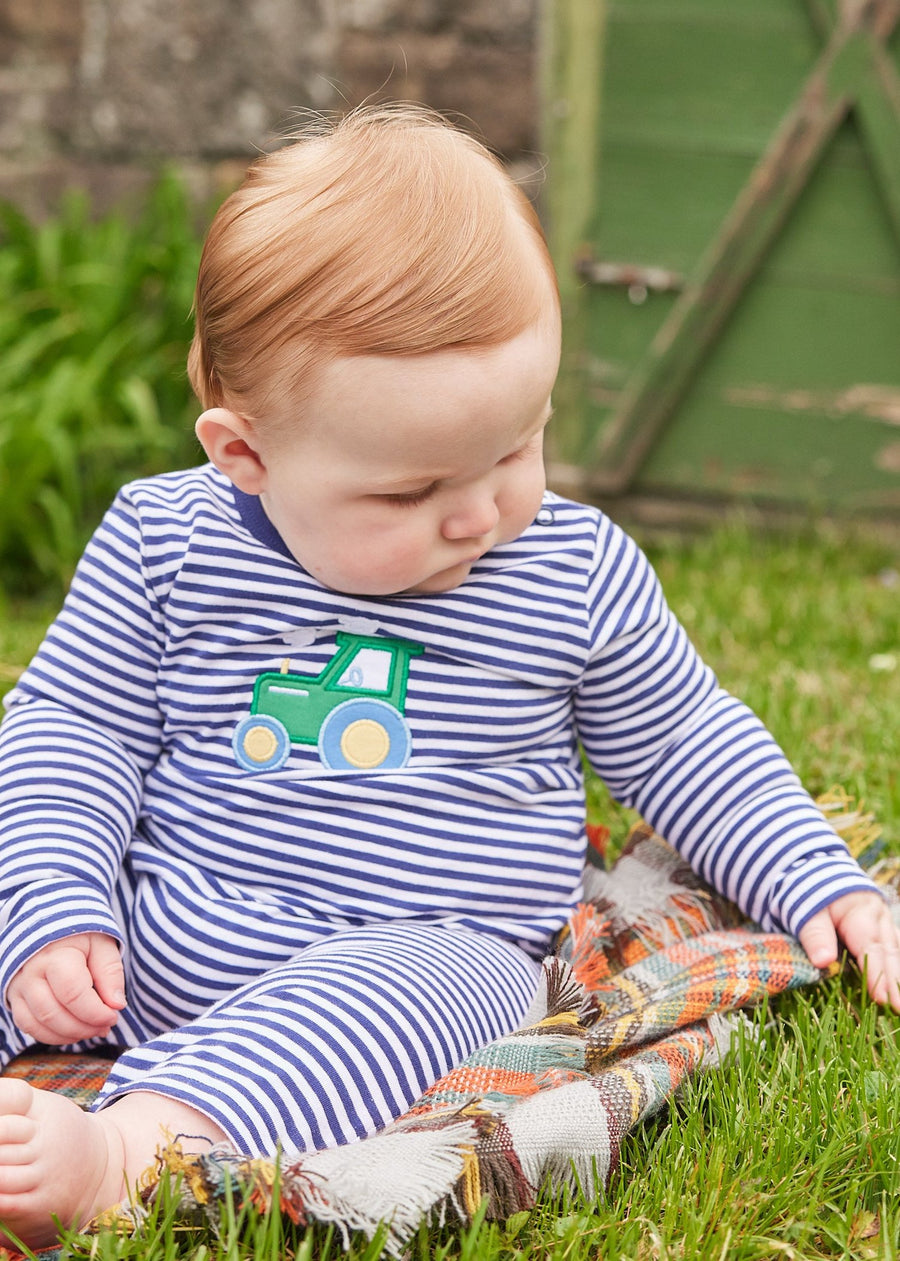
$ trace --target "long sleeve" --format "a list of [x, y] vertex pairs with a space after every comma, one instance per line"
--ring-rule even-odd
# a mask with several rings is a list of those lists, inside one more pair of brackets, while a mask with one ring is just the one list
[[711, 670], [700, 659], [667, 604], [652, 568], [634, 542], [605, 519], [601, 524], [589, 606], [592, 658], [575, 701], [579, 734], [591, 764], [620, 802], [636, 809], [684, 855], [698, 873], [765, 928], [783, 928], [795, 935], [812, 915], [846, 892], [875, 889], [804, 789], [780, 748], [758, 718], [742, 703], [720, 688]]
[[27, 958], [49, 942], [78, 932], [99, 931], [120, 937], [111, 906], [112, 891], [139, 814], [143, 774], [158, 756], [161, 722], [155, 695], [160, 621], [143, 563], [137, 515], [125, 496], [119, 496], [84, 553], [63, 608], [30, 667], [6, 701], [8, 715], [0, 729], [0, 919], [3, 947], [0, 957], [0, 994]]

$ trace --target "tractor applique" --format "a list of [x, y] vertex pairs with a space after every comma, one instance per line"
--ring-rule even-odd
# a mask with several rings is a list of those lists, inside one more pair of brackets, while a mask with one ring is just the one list
[[410, 660], [424, 651], [423, 645], [397, 638], [363, 636], [341, 631], [336, 633], [337, 651], [318, 676], [291, 674], [287, 658], [279, 671], [267, 671], [256, 678], [250, 713], [236, 724], [231, 743], [238, 764], [249, 772], [278, 770], [288, 759], [292, 743], [317, 745], [322, 762], [330, 769], [369, 771], [404, 767], [411, 753], [411, 736], [404, 712]]

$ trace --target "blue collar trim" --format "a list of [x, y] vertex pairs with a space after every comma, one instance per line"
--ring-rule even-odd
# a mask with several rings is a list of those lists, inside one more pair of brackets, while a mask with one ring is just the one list
[[235, 504], [244, 525], [255, 538], [266, 546], [292, 560], [295, 559], [277, 530], [266, 515], [258, 495], [249, 495], [232, 484], [232, 491]]

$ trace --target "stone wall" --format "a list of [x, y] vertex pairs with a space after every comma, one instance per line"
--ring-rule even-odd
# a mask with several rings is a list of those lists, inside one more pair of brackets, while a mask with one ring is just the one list
[[200, 193], [230, 184], [260, 146], [270, 145], [298, 109], [337, 109], [370, 97], [415, 99], [471, 119], [495, 149], [527, 168], [537, 146], [535, 51], [538, 0], [0, 0], [0, 197], [9, 197], [34, 213], [49, 207], [68, 184], [87, 187], [101, 206], [135, 195], [162, 161], [175, 159]]

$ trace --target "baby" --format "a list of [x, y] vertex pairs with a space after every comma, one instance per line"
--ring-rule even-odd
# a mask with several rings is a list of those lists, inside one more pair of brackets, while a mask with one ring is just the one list
[[600, 512], [545, 492], [542, 445], [560, 353], [560, 314], [552, 267], [532, 208], [481, 145], [419, 109], [359, 110], [258, 161], [213, 221], [200, 266], [190, 376], [205, 409], [195, 427], [209, 464], [127, 485], [88, 546], [63, 609], [10, 699], [0, 737], [1, 1061], [34, 1044], [122, 1049], [92, 1113], [16, 1080], [0, 1080], [0, 1220], [33, 1247], [54, 1239], [53, 1215], [76, 1225], [124, 1197], [168, 1130], [194, 1151], [222, 1141], [261, 1155], [343, 1144], [377, 1131], [476, 1047], [515, 1028], [530, 1006], [542, 956], [578, 898], [585, 845], [581, 748], [618, 799], [641, 811], [707, 879], [764, 926], [794, 932], [820, 967], [837, 958], [839, 937], [866, 968], [872, 997], [900, 1009], [900, 941], [880, 895], [821, 816], [759, 720], [718, 686], [670, 612], [642, 552]]

